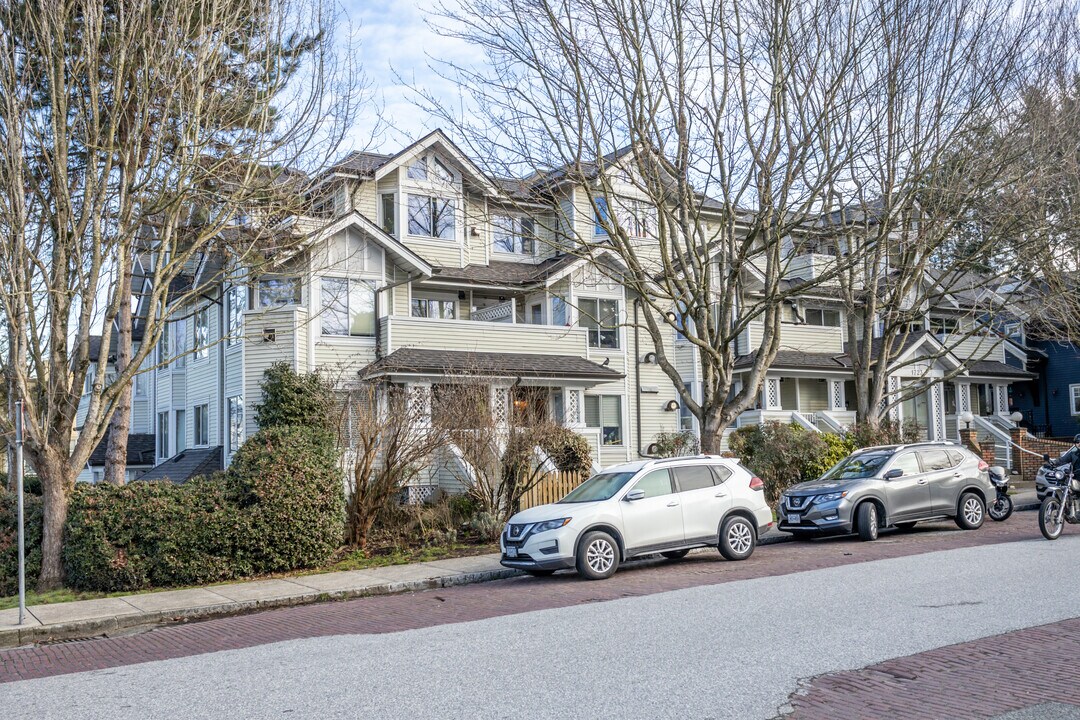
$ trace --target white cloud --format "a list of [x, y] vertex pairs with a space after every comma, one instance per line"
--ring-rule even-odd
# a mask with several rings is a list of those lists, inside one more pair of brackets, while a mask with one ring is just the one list
[[[457, 96], [457, 89], [439, 77], [432, 67], [439, 60], [447, 60], [466, 64], [475, 62], [482, 57], [479, 51], [462, 41], [433, 32], [425, 21], [433, 7], [433, 0], [343, 0], [347, 18], [354, 27], [354, 35], [359, 44], [358, 48], [343, 40], [343, 52], [358, 52], [365, 74], [373, 81], [377, 98], [388, 127], [376, 143], [382, 149], [393, 150], [433, 129], [435, 125], [432, 118], [416, 105], [417, 97], [410, 87], [421, 87], [436, 94], [441, 100], [452, 102]], [[371, 127], [377, 119], [377, 109], [373, 107], [360, 118], [354, 134], [355, 145], [367, 144]]]

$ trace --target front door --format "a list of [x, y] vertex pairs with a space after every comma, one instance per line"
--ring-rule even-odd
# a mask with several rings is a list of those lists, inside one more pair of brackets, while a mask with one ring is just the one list
[[915, 451], [902, 452], [893, 459], [888, 471], [899, 469], [903, 471], [902, 476], [887, 480], [885, 489], [889, 512], [889, 521], [894, 522], [929, 515], [932, 509], [932, 500], [927, 476], [923, 472]]
[[645, 497], [638, 500], [621, 502], [626, 548], [631, 553], [653, 548], [660, 548], [682, 543], [684, 535], [682, 510], [679, 495], [675, 492], [670, 474], [667, 469], [652, 470], [638, 480], [630, 490], [644, 490]]
[[722, 474], [725, 481], [731, 474], [727, 468], [720, 466], [691, 465], [678, 467], [672, 469], [681, 503], [685, 540], [690, 543], [707, 541], [711, 544], [715, 544], [718, 536], [720, 520], [733, 503], [730, 488], [724, 486], [717, 471]]

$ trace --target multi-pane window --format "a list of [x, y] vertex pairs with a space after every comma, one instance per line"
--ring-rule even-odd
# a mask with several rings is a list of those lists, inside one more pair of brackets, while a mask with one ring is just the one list
[[442, 161], [433, 156], [424, 155], [418, 158], [407, 168], [407, 178], [415, 180], [436, 180], [445, 183], [454, 183], [454, 174]]
[[454, 200], [431, 196], [410, 194], [408, 198], [408, 233], [414, 236], [431, 237], [445, 239], [453, 239], [455, 224], [455, 205]]
[[301, 303], [301, 287], [299, 279], [295, 277], [267, 277], [259, 280], [258, 287], [258, 293], [259, 307], [266, 308]]
[[157, 455], [160, 459], [169, 457], [168, 450], [169, 424], [168, 412], [161, 412], [157, 414], [157, 435], [156, 439], [157, 449]]
[[1071, 405], [1071, 415], [1080, 415], [1080, 385], [1070, 385]]
[[242, 336], [243, 320], [243, 314], [247, 307], [247, 295], [246, 288], [241, 285], [234, 285], [229, 290], [226, 298], [227, 306], [227, 345], [232, 346], [239, 342]]
[[579, 324], [588, 329], [588, 341], [590, 347], [606, 349], [619, 349], [619, 301], [612, 299], [582, 299], [578, 301], [579, 319]]
[[594, 234], [597, 236], [607, 235], [607, 231], [605, 225], [610, 223], [610, 217], [608, 205], [606, 198], [595, 198], [596, 209], [594, 226]]
[[942, 317], [935, 317], [931, 316], [929, 319], [929, 330], [936, 335], [943, 336], [957, 333], [958, 329], [958, 321], [956, 318]]
[[194, 356], [195, 360], [208, 358], [209, 340], [209, 323], [210, 315], [209, 308], [205, 307], [196, 311], [194, 319]]
[[568, 315], [566, 302], [562, 297], [551, 297], [551, 324], [557, 326], [564, 326], [568, 325]]
[[180, 318], [173, 322], [173, 348], [176, 359], [175, 363], [176, 367], [184, 367], [186, 364], [186, 358], [188, 350], [187, 329], [187, 318]]
[[808, 308], [804, 311], [806, 324], [820, 326], [840, 327], [841, 323], [839, 310], [835, 310], [815, 308]]
[[655, 210], [651, 205], [637, 200], [617, 199], [616, 216], [620, 229], [630, 237], [639, 238], [646, 238], [654, 235], [657, 224]]
[[613, 395], [586, 395], [584, 399], [585, 418], [586, 426], [592, 428], [599, 428], [601, 432], [601, 441], [603, 445], [622, 445], [622, 409], [621, 396]]
[[321, 323], [323, 335], [346, 336], [373, 336], [375, 332], [375, 281], [329, 277], [323, 277], [321, 281], [321, 298], [322, 302]]
[[531, 255], [535, 253], [535, 222], [530, 218], [522, 218], [507, 216], [494, 216], [492, 220], [493, 232], [493, 242], [495, 251], [505, 253]]
[[445, 300], [426, 298], [413, 298], [411, 301], [411, 317], [446, 319], [453, 320], [456, 316], [456, 302], [451, 300]]
[[[694, 417], [689, 406], [680, 394], [679, 403], [679, 426], [681, 431], [692, 431], [694, 427]], [[686, 392], [692, 394], [693, 390], [693, 383], [685, 383]]]
[[209, 446], [209, 425], [208, 404], [194, 406], [194, 446]]
[[381, 227], [387, 234], [394, 235], [396, 227], [395, 218], [396, 220], [396, 195], [392, 193], [385, 193], [380, 196], [381, 210]]
[[227, 404], [228, 416], [229, 438], [229, 452], [236, 452], [244, 441], [244, 433], [243, 400], [242, 396], [234, 396], [228, 398]]

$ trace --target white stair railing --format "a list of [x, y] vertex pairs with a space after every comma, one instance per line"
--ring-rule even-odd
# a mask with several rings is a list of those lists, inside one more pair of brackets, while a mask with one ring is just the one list
[[814, 416], [812, 413], [809, 418], [797, 411], [791, 411], [791, 421], [807, 430], [817, 433], [821, 432], [813, 420]]
[[845, 434], [848, 430], [826, 411], [819, 411], [816, 415], [817, 421], [829, 428], [830, 431], [836, 434], [841, 435]]
[[1003, 449], [1005, 453], [1005, 460], [1008, 467], [1012, 467], [1012, 451], [1011, 438], [1009, 433], [997, 424], [987, 418], [980, 416], [975, 416], [973, 420], [975, 427], [985, 432], [993, 438], [996, 449]]

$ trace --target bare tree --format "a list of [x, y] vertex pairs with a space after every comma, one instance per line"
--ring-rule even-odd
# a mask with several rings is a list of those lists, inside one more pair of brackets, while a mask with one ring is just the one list
[[[1070, 19], [1058, 3], [1027, 3], [1022, 8], [991, 2], [936, 2], [932, 0], [875, 0], [865, 6], [877, 29], [879, 49], [863, 58], [856, 76], [860, 103], [856, 119], [865, 127], [852, 158], [851, 173], [832, 195], [824, 224], [834, 226], [840, 247], [855, 260], [838, 273], [855, 388], [854, 406], [860, 419], [875, 425], [891, 408], [926, 389], [918, 384], [898, 392], [888, 384], [910, 342], [920, 339], [927, 311], [952, 305], [964, 322], [940, 335], [944, 342], [936, 351], [910, 358], [909, 364], [947, 355], [975, 336], [992, 336], [980, 350], [986, 358], [1000, 340], [1000, 326], [1014, 291], [1034, 276], [1028, 257], [1045, 224], [1024, 214], [1006, 196], [1006, 188], [1023, 195], [1033, 177], [1023, 166], [1024, 144], [1001, 132], [1015, 116], [1024, 92], [1041, 82], [1071, 45]], [[943, 380], [964, 371], [958, 366]]]
[[[340, 62], [332, 51], [334, 17], [319, 0], [25, 0], [0, 6], [0, 291], [7, 346], [5, 372], [10, 396], [26, 403], [26, 451], [43, 484], [45, 515], [40, 589], [61, 583], [61, 542], [70, 490], [135, 375], [159, 340], [177, 298], [195, 298], [210, 278], [193, 281], [208, 257], [233, 259], [222, 272], [272, 253], [274, 244], [294, 241], [277, 223], [296, 210], [302, 176], [291, 169], [318, 169], [335, 150], [361, 95], [349, 56]], [[122, 359], [114, 382], [105, 381], [109, 352], [122, 310], [133, 299], [124, 277], [140, 253], [149, 259], [142, 342]], [[85, 385], [87, 400], [81, 431], [74, 435], [76, 413]], [[90, 338], [100, 333], [102, 352], [91, 362]], [[12, 417], [6, 412], [0, 424], [10, 432]]]
[[362, 550], [366, 549], [372, 526], [381, 511], [398, 498], [410, 482], [428, 470], [436, 454], [445, 444], [444, 433], [428, 424], [425, 407], [411, 400], [402, 386], [363, 383], [342, 392], [341, 416], [339, 438], [344, 451], [344, 459], [350, 491], [347, 506], [347, 541]]
[[[718, 452], [723, 430], [756, 401], [766, 371], [780, 347], [779, 327], [783, 303], [797, 292], [836, 275], [836, 267], [796, 286], [785, 282], [791, 237], [810, 233], [831, 189], [845, 176], [861, 128], [851, 117], [858, 99], [853, 76], [877, 39], [867, 15], [839, 0], [697, 3], [680, 0], [595, 0], [578, 4], [549, 0], [466, 0], [461, 10], [443, 10], [437, 23], [448, 32], [478, 45], [488, 56], [483, 69], [446, 65], [443, 71], [465, 87], [465, 111], [456, 113], [428, 98], [428, 106], [457, 132], [495, 174], [527, 175], [522, 191], [545, 197], [558, 207], [567, 183], [577, 185], [577, 214], [596, 215], [602, 243], [592, 236], [592, 223], [563, 212], [551, 223], [557, 248], [591, 260], [628, 288], [637, 309], [624, 322], [652, 340], [658, 363], [698, 422], [704, 452]], [[670, 345], [676, 332], [685, 337], [701, 368], [701, 400], [685, 388]]]

